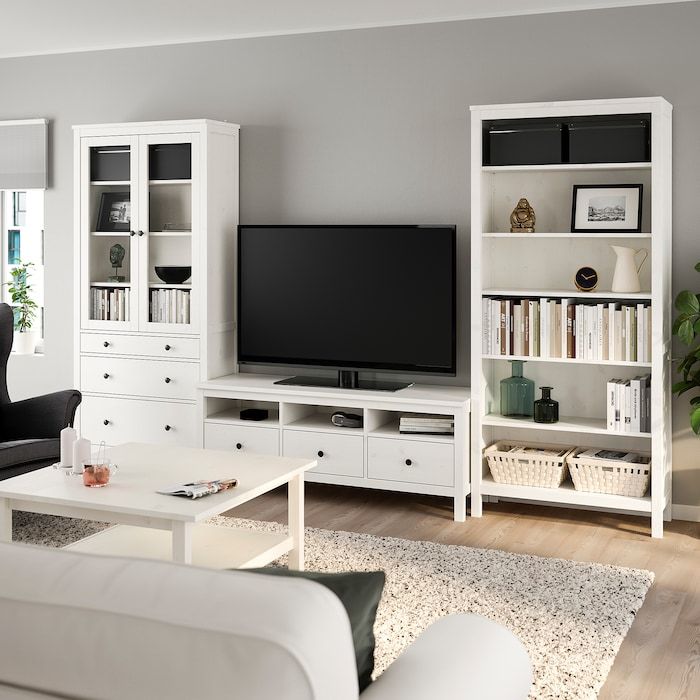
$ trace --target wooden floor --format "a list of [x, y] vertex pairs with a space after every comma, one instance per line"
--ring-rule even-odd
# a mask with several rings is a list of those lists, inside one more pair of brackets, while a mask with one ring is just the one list
[[[483, 518], [460, 523], [452, 522], [451, 503], [448, 499], [308, 484], [306, 488], [306, 526], [498, 549], [513, 552], [642, 568], [654, 571], [657, 578], [621, 648], [599, 700], [700, 700], [700, 524], [677, 521], [668, 524], [663, 540], [650, 539], [647, 519], [557, 508], [509, 503], [486, 504]], [[286, 522], [286, 492], [279, 490], [229, 512], [237, 517]]]

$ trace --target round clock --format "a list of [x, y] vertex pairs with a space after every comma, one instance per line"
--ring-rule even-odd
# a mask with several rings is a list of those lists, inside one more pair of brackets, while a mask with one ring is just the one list
[[584, 266], [577, 270], [574, 280], [575, 286], [581, 291], [586, 292], [590, 292], [595, 290], [598, 284], [598, 274], [592, 267]]

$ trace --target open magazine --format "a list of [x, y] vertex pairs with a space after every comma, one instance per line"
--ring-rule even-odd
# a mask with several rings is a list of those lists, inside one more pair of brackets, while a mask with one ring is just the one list
[[235, 478], [207, 481], [203, 480], [184, 484], [180, 484], [162, 489], [156, 492], [160, 494], [187, 497], [194, 499], [217, 493], [224, 490], [237, 486], [238, 480]]

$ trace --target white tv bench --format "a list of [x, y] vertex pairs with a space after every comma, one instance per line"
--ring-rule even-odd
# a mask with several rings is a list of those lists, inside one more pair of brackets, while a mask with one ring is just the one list
[[[319, 465], [304, 476], [307, 481], [450, 497], [454, 499], [454, 520], [463, 522], [466, 517], [466, 498], [469, 493], [469, 430], [470, 392], [467, 387], [416, 385], [394, 392], [275, 385], [275, 381], [283, 377], [255, 374], [233, 374], [204, 382], [198, 387], [199, 426], [199, 445], [206, 448], [239, 450], [253, 453], [315, 458]], [[454, 417], [454, 436], [403, 435], [398, 432], [399, 416], [403, 413], [428, 413]], [[337, 409], [363, 414], [362, 428], [345, 428], [332, 425], [329, 417]], [[251, 407], [268, 409], [269, 417], [262, 421], [240, 420], [240, 410]]]

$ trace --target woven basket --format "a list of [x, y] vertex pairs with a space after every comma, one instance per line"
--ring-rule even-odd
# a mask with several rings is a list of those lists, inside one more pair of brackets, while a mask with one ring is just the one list
[[[566, 475], [566, 459], [576, 448], [568, 449], [560, 445], [553, 445], [518, 442], [499, 441], [483, 450], [493, 478], [495, 482], [517, 485], [551, 488], [558, 488], [562, 483]], [[533, 447], [558, 450], [568, 450], [559, 456], [549, 456], [534, 454], [513, 454], [508, 451], [514, 447]]]
[[584, 458], [579, 458], [578, 454], [586, 450], [578, 448], [567, 459], [569, 471], [576, 490], [590, 492], [641, 498], [646, 494], [649, 486], [651, 469], [650, 458], [648, 454], [641, 455], [648, 459], [647, 463], [633, 463], [611, 460]]

